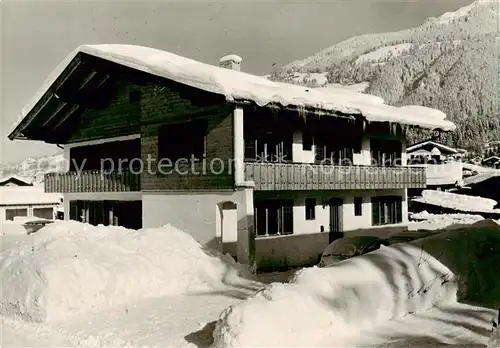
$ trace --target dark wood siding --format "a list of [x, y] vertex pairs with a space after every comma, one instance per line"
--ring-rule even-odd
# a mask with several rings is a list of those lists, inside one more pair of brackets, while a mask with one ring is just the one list
[[[158, 166], [158, 134], [159, 126], [155, 124], [143, 127], [141, 132], [142, 152], [142, 157], [144, 164], [150, 159], [152, 170], [143, 172], [141, 179], [142, 190], [185, 190], [196, 189], [200, 190], [207, 189], [233, 189], [233, 168], [232, 115], [226, 110], [216, 114], [205, 117], [208, 127], [206, 137], [206, 155], [204, 160], [176, 169], [171, 167], [161, 170]], [[171, 162], [175, 166], [175, 162]]]
[[84, 112], [73, 126], [72, 133], [67, 142], [71, 143], [99, 139], [137, 134], [140, 130], [140, 103], [131, 101], [128, 94], [140, 87], [122, 83], [117, 88], [108, 106], [104, 110], [89, 109]]

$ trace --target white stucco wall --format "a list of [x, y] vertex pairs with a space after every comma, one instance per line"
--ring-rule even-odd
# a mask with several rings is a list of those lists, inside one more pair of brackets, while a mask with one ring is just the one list
[[[293, 162], [298, 163], [314, 163], [315, 159], [315, 145], [312, 146], [312, 150], [304, 150], [303, 148], [302, 131], [296, 131], [293, 135], [292, 152]], [[313, 142], [314, 144], [314, 139]]]
[[[238, 241], [237, 254], [240, 262], [245, 263], [245, 254], [248, 250], [248, 218], [253, 222], [253, 194], [251, 189], [243, 189], [236, 191], [200, 192], [144, 192], [142, 196], [143, 228], [153, 228], [169, 224], [191, 235], [200, 243], [223, 251], [221, 242], [233, 243]], [[236, 204], [236, 212], [230, 212], [225, 222], [222, 210], [222, 204], [229, 201]], [[228, 232], [231, 227], [235, 230]], [[226, 232], [223, 237], [225, 226]]]
[[[403, 197], [403, 201], [402, 206], [403, 224], [408, 222], [408, 214], [406, 189], [401, 189], [397, 190], [361, 191], [345, 191], [315, 192], [315, 191], [291, 193], [285, 198], [294, 200], [293, 215], [293, 220], [294, 234], [302, 234], [319, 233], [323, 225], [325, 233], [330, 231], [330, 209], [328, 205], [323, 206], [323, 202], [327, 202], [330, 198], [339, 198], [343, 199], [342, 211], [341, 215], [342, 221], [342, 228], [344, 232], [352, 230], [369, 228], [372, 227], [372, 214], [371, 197], [394, 195]], [[316, 218], [313, 220], [306, 220], [306, 209], [305, 202], [306, 198], [316, 198]], [[354, 197], [363, 197], [362, 216], [355, 216]]]
[[356, 165], [370, 165], [371, 163], [370, 144], [370, 140], [368, 136], [364, 136], [362, 140], [361, 152], [359, 153], [354, 153], [353, 156], [353, 164]]

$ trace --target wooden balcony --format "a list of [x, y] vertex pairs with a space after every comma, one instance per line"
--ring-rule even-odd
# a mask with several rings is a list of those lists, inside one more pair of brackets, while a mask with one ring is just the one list
[[86, 170], [88, 171], [60, 173], [50, 173], [45, 175], [44, 180], [45, 192], [50, 193], [80, 193], [103, 192], [129, 192], [140, 191], [140, 175], [123, 170], [110, 173], [109, 174], [99, 170]]
[[404, 166], [396, 167], [354, 166], [343, 166], [308, 164], [284, 163], [257, 163], [245, 162], [245, 180], [255, 182], [255, 190], [267, 191], [300, 190], [367, 190], [413, 188], [426, 188], [426, 167], [408, 167]]

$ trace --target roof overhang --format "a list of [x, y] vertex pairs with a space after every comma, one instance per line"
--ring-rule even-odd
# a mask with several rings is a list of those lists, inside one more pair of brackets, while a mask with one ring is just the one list
[[44, 84], [22, 111], [19, 121], [8, 136], [10, 140], [19, 139], [40, 140], [51, 143], [58, 143], [59, 139], [53, 135], [71, 131], [71, 120], [75, 114], [81, 113], [87, 108], [93, 106], [94, 97], [102, 95], [117, 82], [109, 71], [118, 68], [126, 68], [214, 94], [224, 96], [229, 103], [245, 101], [254, 103], [261, 107], [272, 107], [276, 106], [319, 114], [348, 115], [364, 119], [369, 122], [386, 122], [438, 131], [452, 131], [457, 128], [452, 122], [445, 120], [446, 115], [438, 110], [416, 106], [395, 107], [384, 104], [383, 100], [377, 97], [340, 89], [326, 91], [270, 81], [265, 78], [202, 63], [167, 52], [147, 47], [127, 45], [82, 45], [65, 58], [47, 79]]

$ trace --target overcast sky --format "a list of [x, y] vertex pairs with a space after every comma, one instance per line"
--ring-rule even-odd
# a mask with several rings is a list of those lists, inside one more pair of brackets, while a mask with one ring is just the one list
[[34, 94], [48, 75], [67, 54], [80, 44], [123, 43], [155, 47], [208, 63], [216, 64], [223, 55], [235, 53], [243, 57], [242, 70], [256, 74], [264, 74], [269, 72], [273, 63], [281, 65], [297, 59], [301, 59], [351, 36], [367, 33], [390, 31], [414, 27], [420, 24], [428, 17], [456, 10], [473, 0], [382, 0], [264, 1], [246, 1], [202, 2], [187, 1], [181, 2], [99, 1], [93, 2], [59, 1], [53, 2], [0, 0], [1, 14], [1, 36], [2, 98], [0, 163], [8, 163], [28, 157], [55, 153], [57, 148], [40, 142], [20, 141], [10, 141], [6, 138], [24, 105]]

